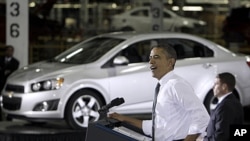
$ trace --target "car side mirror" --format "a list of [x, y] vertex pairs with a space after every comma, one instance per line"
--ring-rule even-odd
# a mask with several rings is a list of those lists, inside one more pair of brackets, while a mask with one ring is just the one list
[[129, 61], [125, 56], [118, 56], [114, 58], [113, 63], [115, 65], [126, 65], [130, 62]]

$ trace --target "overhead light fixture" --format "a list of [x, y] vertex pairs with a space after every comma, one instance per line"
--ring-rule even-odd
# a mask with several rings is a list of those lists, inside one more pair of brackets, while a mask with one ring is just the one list
[[[203, 7], [199, 6], [183, 6], [182, 9], [184, 11], [203, 11], [204, 10]], [[173, 6], [172, 9], [174, 11], [179, 11], [180, 9], [180, 7], [178, 6]]]
[[117, 4], [116, 3], [112, 3], [111, 7], [113, 8], [117, 8]]
[[35, 7], [36, 5], [36, 3], [34, 2], [30, 2], [29, 5], [29, 7]]

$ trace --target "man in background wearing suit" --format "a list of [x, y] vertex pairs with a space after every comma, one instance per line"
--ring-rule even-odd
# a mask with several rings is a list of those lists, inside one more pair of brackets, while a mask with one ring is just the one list
[[[14, 72], [14, 71], [18, 69], [19, 65], [19, 61], [15, 58], [13, 56], [14, 51], [14, 47], [9, 45], [5, 47], [5, 53], [4, 55], [0, 57], [0, 96], [2, 93], [2, 91], [5, 85], [6, 81], [10, 74]], [[1, 107], [0, 110], [0, 120], [2, 120], [1, 111]]]
[[235, 96], [232, 92], [233, 92], [235, 85], [236, 81], [234, 76], [230, 73], [225, 72], [217, 75], [213, 89], [214, 95], [218, 100], [217, 107], [212, 110], [211, 111], [211, 115], [209, 123], [207, 129], [207, 134], [204, 138], [204, 141], [229, 141], [230, 133], [230, 125], [239, 124], [243, 124], [244, 118], [243, 112], [243, 108], [240, 102]]
[[5, 55], [0, 57], [0, 90], [2, 91], [3, 88], [5, 84], [7, 79], [11, 73], [12, 73], [16, 70], [18, 69], [19, 65], [19, 61], [15, 58], [13, 56], [14, 51], [14, 47], [9, 45], [7, 47], [6, 45], [5, 51]]

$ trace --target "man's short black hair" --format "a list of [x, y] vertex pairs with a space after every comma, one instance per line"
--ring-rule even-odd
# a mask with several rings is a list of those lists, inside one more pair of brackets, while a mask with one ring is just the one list
[[236, 81], [234, 75], [228, 72], [223, 72], [225, 73], [221, 73], [217, 75], [217, 78], [219, 78], [221, 83], [223, 83], [227, 85], [229, 90], [229, 91], [233, 91], [235, 87]]
[[14, 47], [11, 45], [6, 45], [5, 47], [5, 51], [10, 48], [13, 50], [14, 50]]
[[170, 58], [174, 58], [176, 61], [177, 57], [177, 54], [175, 50], [172, 46], [168, 44], [164, 44], [163, 46], [163, 44], [159, 44], [159, 45], [154, 46], [151, 48], [162, 48], [165, 52], [167, 57]]

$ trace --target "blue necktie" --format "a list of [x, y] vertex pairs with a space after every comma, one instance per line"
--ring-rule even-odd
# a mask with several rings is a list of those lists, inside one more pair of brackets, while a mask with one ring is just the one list
[[158, 93], [160, 88], [160, 84], [158, 83], [155, 89], [155, 93], [153, 105], [152, 114], [152, 140], [154, 141], [155, 139], [155, 111], [157, 100]]

